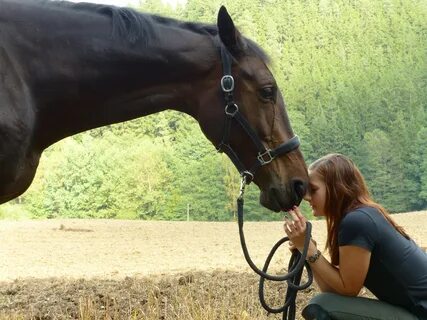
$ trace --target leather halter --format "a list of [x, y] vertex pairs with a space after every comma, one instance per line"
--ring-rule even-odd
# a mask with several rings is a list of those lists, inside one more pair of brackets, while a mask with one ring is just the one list
[[[216, 150], [226, 153], [239, 171], [242, 177], [245, 178], [247, 185], [253, 180], [255, 173], [260, 167], [268, 164], [278, 157], [299, 148], [300, 142], [298, 136], [293, 137], [287, 141], [281, 144], [273, 150], [265, 147], [261, 140], [240, 111], [238, 105], [234, 102], [233, 93], [235, 85], [235, 81], [231, 73], [232, 57], [228, 50], [221, 44], [221, 56], [223, 71], [223, 76], [221, 80], [221, 88], [226, 103], [225, 108], [225, 121], [222, 140]], [[230, 132], [232, 119], [236, 120], [249, 136], [258, 150], [257, 159], [251, 167], [247, 169], [229, 143]]]
[[[243, 228], [243, 216], [244, 196], [245, 186], [251, 182], [257, 169], [273, 161], [275, 158], [290, 152], [298, 148], [300, 144], [298, 136], [295, 136], [272, 150], [265, 147], [261, 140], [245, 118], [239, 111], [239, 107], [234, 101], [233, 97], [234, 85], [234, 80], [231, 74], [231, 65], [232, 59], [231, 55], [225, 47], [221, 45], [221, 55], [223, 67], [223, 76], [221, 80], [221, 87], [226, 104], [225, 109], [225, 122], [222, 140], [217, 149], [220, 152], [225, 152], [230, 158], [239, 171], [242, 177], [240, 192], [237, 200], [239, 236], [244, 256], [250, 267], [260, 276], [259, 289], [259, 295], [260, 301], [265, 310], [270, 313], [283, 313], [283, 319], [294, 320], [296, 313], [296, 296], [298, 291], [308, 288], [313, 281], [313, 274], [306, 258], [311, 237], [311, 225], [308, 221], [303, 252], [294, 251], [289, 262], [288, 269], [289, 273], [284, 275], [272, 275], [267, 273], [270, 262], [278, 248], [290, 238], [285, 237], [278, 241], [269, 254], [262, 270], [257, 267], [252, 260], [247, 249]], [[237, 155], [229, 144], [230, 131], [232, 119], [235, 119], [243, 128], [258, 149], [257, 160], [248, 171]], [[267, 305], [264, 296], [264, 284], [266, 279], [273, 281], [285, 281], [288, 285], [285, 301], [281, 308], [273, 308]], [[300, 283], [304, 266], [307, 271], [307, 282], [303, 284]]]

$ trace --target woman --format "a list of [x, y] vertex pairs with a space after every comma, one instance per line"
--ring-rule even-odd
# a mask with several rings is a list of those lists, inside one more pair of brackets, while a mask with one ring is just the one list
[[[308, 319], [332, 319], [342, 319], [427, 320], [427, 255], [392, 219], [384, 208], [372, 200], [363, 177], [358, 169], [350, 159], [340, 154], [330, 154], [316, 161], [309, 167], [310, 191], [305, 198], [311, 205], [314, 215], [326, 217], [328, 235], [326, 247], [331, 257], [331, 262], [325, 259], [317, 248], [314, 240], [310, 242], [307, 258], [313, 271], [315, 279], [322, 293], [312, 299], [303, 314]], [[284, 227], [292, 247], [302, 251], [305, 237], [306, 221], [297, 207], [290, 211], [291, 218], [286, 219]], [[367, 287], [379, 300], [356, 297], [363, 286]]]

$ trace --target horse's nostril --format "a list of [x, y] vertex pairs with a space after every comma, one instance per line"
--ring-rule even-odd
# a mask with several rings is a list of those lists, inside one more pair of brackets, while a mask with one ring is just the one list
[[300, 180], [294, 180], [293, 183], [293, 187], [294, 191], [300, 200], [301, 199], [302, 199], [307, 191], [306, 183]]

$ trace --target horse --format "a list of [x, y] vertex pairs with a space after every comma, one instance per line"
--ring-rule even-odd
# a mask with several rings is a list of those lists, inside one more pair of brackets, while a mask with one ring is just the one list
[[260, 204], [274, 211], [286, 210], [299, 203], [307, 190], [308, 178], [306, 166], [287, 114], [283, 97], [268, 66], [269, 58], [257, 44], [240, 33], [225, 7], [220, 7], [216, 24], [206, 24], [179, 20], [166, 17], [138, 12], [132, 9], [98, 4], [42, 0], [0, 0], [0, 204], [23, 194], [32, 183], [43, 150], [62, 139], [87, 130], [124, 121], [170, 109], [186, 113], [197, 120], [203, 133], [214, 146], [227, 153], [240, 172], [260, 188]]

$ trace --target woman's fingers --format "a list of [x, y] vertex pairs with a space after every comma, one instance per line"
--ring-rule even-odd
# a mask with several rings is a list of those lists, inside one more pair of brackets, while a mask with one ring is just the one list
[[290, 238], [292, 237], [292, 232], [289, 227], [287, 223], [285, 223], [284, 228], [284, 230], [287, 236]]
[[299, 220], [305, 220], [305, 218], [301, 212], [300, 208], [296, 206], [294, 206], [292, 210], [295, 213]]
[[285, 218], [285, 222], [284, 227], [286, 232], [287, 231], [291, 233], [295, 231], [295, 226], [292, 220]]
[[301, 213], [298, 208], [298, 210], [292, 210], [290, 211], [290, 215], [291, 215], [293, 220], [293, 224], [294, 224], [296, 229], [300, 232], [305, 232], [306, 226], [306, 222], [305, 218]]
[[306, 221], [306, 219], [299, 208], [300, 207], [295, 207], [295, 210], [294, 210], [298, 217], [300, 221], [305, 223]]
[[306, 227], [306, 220], [304, 216], [302, 214], [299, 208], [295, 206], [292, 210], [289, 210], [286, 214], [284, 218], [285, 223], [284, 226], [285, 231], [288, 236], [291, 237], [299, 236], [305, 233]]
[[290, 250], [296, 249], [301, 251], [303, 247], [305, 242], [306, 224], [306, 219], [302, 214], [298, 207], [294, 207], [293, 209], [286, 213], [284, 220], [285, 221], [284, 226], [285, 232], [293, 244], [289, 243]]
[[299, 219], [296, 213], [292, 210], [290, 212], [291, 218], [292, 216], [293, 223], [297, 229], [301, 229], [301, 224]]
[[285, 217], [284, 230], [287, 236], [291, 239], [299, 235], [299, 233], [295, 225], [294, 221], [290, 219]]

